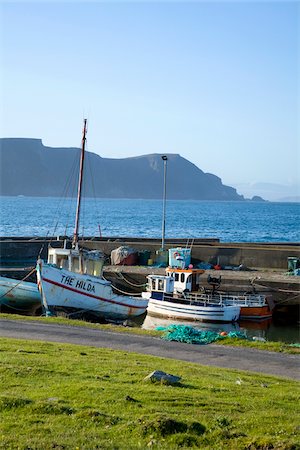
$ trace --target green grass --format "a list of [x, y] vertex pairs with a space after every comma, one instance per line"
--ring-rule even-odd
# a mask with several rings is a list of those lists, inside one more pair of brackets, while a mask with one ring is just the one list
[[[76, 320], [60, 317], [46, 317], [24, 316], [12, 314], [8, 314], [0, 313], [0, 319], [16, 320], [37, 321], [47, 323], [52, 323], [71, 326], [76, 326], [99, 329], [110, 331], [135, 334], [139, 335], [162, 336], [164, 332], [155, 330], [145, 330], [138, 327], [128, 327], [111, 324], [104, 324], [92, 323], [81, 320]], [[300, 354], [300, 348], [292, 347], [285, 343], [281, 342], [274, 342], [268, 341], [264, 342], [256, 341], [249, 341], [244, 339], [230, 338], [223, 339], [225, 340], [215, 342], [216, 345], [225, 345], [243, 347], [250, 347], [255, 349], [294, 354]]]
[[159, 336], [163, 334], [159, 331], [153, 330], [145, 330], [138, 327], [128, 327], [111, 323], [102, 324], [98, 323], [94, 323], [83, 320], [64, 318], [66, 317], [46, 317], [26, 316], [14, 314], [0, 313], [0, 319], [16, 320], [29, 321], [37, 321], [47, 323], [53, 323], [61, 325], [73, 326], [77, 326], [89, 328], [100, 329], [110, 331], [122, 332], [142, 335]]
[[[299, 449], [300, 436], [298, 383], [285, 379], [236, 371], [204, 367], [194, 364], [118, 351], [88, 347], [7, 339], [1, 339], [0, 356], [1, 391], [0, 396], [0, 449], [81, 449], [186, 449], [190, 448], [246, 450], [289, 449]], [[145, 382], [144, 378], [154, 370], [161, 370], [182, 377], [181, 384], [174, 386]]]

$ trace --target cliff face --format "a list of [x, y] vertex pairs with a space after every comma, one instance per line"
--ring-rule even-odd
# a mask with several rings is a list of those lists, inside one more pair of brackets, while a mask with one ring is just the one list
[[[0, 195], [51, 196], [75, 196], [80, 150], [75, 148], [55, 148], [45, 147], [40, 139], [10, 138], [0, 139], [0, 154], [1, 174]], [[163, 163], [159, 154], [152, 154], [143, 156], [121, 159], [102, 158], [94, 153], [87, 152], [85, 167], [85, 196], [109, 198], [141, 198], [154, 199], [162, 197], [163, 181]], [[238, 195], [234, 188], [223, 185], [220, 178], [212, 174], [205, 173], [187, 160], [176, 154], [168, 154], [167, 177], [167, 199], [223, 200], [244, 200], [243, 196]], [[74, 175], [72, 182], [71, 171]]]

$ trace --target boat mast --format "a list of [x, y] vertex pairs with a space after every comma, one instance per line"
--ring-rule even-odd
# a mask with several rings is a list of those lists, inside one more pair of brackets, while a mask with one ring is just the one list
[[167, 167], [167, 163], [168, 159], [166, 155], [161, 156], [162, 159], [164, 164], [164, 177], [163, 196], [163, 208], [162, 227], [162, 239], [161, 250], [165, 251], [165, 226], [166, 206], [166, 185]]
[[87, 119], [84, 119], [84, 124], [82, 140], [81, 152], [80, 161], [80, 166], [78, 184], [77, 204], [76, 215], [75, 226], [73, 238], [73, 242], [72, 244], [74, 249], [78, 244], [79, 228], [80, 213], [81, 203], [82, 190], [83, 174], [84, 163], [85, 149], [86, 140], [87, 126]]

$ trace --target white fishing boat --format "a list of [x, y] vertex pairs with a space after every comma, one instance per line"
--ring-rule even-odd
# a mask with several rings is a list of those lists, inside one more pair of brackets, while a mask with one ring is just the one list
[[167, 268], [167, 275], [148, 275], [147, 292], [143, 292], [143, 296], [149, 300], [147, 312], [150, 316], [154, 316], [184, 320], [190, 321], [211, 322], [234, 322], [238, 320], [240, 313], [240, 306], [227, 305], [223, 303], [210, 302], [208, 298], [202, 298], [191, 292], [193, 288], [199, 286], [199, 277], [203, 270], [189, 269]]
[[168, 267], [165, 272], [174, 278], [174, 290], [178, 292], [185, 292], [187, 298], [217, 304], [221, 304], [240, 307], [240, 319], [245, 320], [263, 320], [271, 318], [274, 305], [271, 297], [257, 292], [253, 288], [252, 292], [248, 292], [241, 294], [237, 294], [230, 292], [223, 292], [218, 290], [221, 285], [221, 277], [216, 278], [209, 275], [207, 281], [212, 287], [211, 292], [203, 291], [201, 292], [200, 288], [204, 288], [200, 285], [199, 276], [196, 271], [181, 270], [177, 268]]
[[71, 246], [65, 240], [64, 247], [53, 245], [48, 248], [48, 259], [47, 263], [39, 259], [37, 263], [37, 278], [43, 304], [46, 314], [51, 314], [63, 311], [70, 315], [93, 316], [99, 318], [111, 320], [120, 320], [141, 315], [147, 310], [148, 299], [131, 295], [120, 295], [116, 293], [110, 281], [105, 280], [103, 276], [104, 257], [99, 251], [88, 251], [80, 248], [78, 244], [80, 213], [83, 173], [85, 150], [87, 121], [84, 120], [78, 188], [76, 217], [74, 234]]

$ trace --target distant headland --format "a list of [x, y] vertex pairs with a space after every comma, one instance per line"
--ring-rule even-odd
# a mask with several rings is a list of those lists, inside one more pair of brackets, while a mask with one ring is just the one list
[[[76, 148], [53, 148], [44, 146], [41, 139], [17, 138], [1, 138], [0, 144], [1, 178], [0, 195], [7, 196], [56, 196], [60, 197], [65, 191], [72, 167], [76, 167], [80, 150]], [[160, 153], [120, 159], [103, 158], [93, 152], [87, 152], [86, 158], [85, 195], [90, 197], [111, 198], [133, 198], [158, 199], [162, 198], [163, 166]], [[232, 187], [223, 185], [221, 179], [215, 175], [209, 173], [205, 173], [191, 162], [177, 154], [167, 154], [168, 160], [167, 185], [167, 198], [182, 200], [207, 200], [242, 201], [246, 199]], [[69, 196], [76, 196], [76, 189], [73, 189]], [[259, 197], [254, 197], [254, 201], [265, 201]]]

